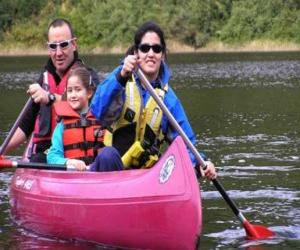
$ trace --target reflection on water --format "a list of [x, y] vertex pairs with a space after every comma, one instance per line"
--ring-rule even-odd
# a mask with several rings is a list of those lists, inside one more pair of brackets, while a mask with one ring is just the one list
[[[277, 233], [274, 238], [263, 241], [245, 241], [245, 231], [214, 187], [207, 181], [200, 181], [203, 200], [203, 224], [202, 249], [296, 249], [300, 249], [300, 190], [299, 186], [300, 170], [299, 148], [300, 144], [300, 116], [299, 112], [300, 102], [300, 53], [245, 53], [217, 54], [182, 54], [168, 57], [173, 75], [172, 85], [181, 99], [198, 138], [197, 148], [206, 152], [218, 168], [219, 178], [231, 197], [235, 200], [239, 208], [251, 223], [265, 226]], [[0, 141], [4, 139], [21, 108], [25, 103], [27, 98], [24, 94], [26, 87], [37, 79], [44, 57], [31, 58], [0, 58], [5, 67], [0, 69], [0, 118]], [[84, 242], [62, 241], [57, 239], [45, 238], [26, 232], [14, 225], [9, 216], [8, 187], [12, 175], [11, 171], [0, 171], [0, 246], [27, 249], [39, 248], [56, 249], [102, 249], [102, 246]], [[122, 56], [86, 56], [85, 61], [95, 67], [102, 80], [118, 63]], [[16, 68], [15, 63], [23, 65]], [[20, 155], [23, 151], [19, 150], [16, 154]]]

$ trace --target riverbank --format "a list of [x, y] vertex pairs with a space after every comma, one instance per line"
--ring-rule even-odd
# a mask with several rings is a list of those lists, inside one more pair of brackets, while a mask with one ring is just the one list
[[[168, 52], [172, 54], [177, 53], [194, 53], [233, 52], [259, 52], [294, 51], [300, 51], [300, 44], [290, 43], [282, 43], [271, 41], [261, 41], [257, 40], [240, 45], [230, 45], [219, 42], [212, 42], [206, 45], [205, 47], [196, 49], [190, 46], [170, 41], [168, 43]], [[36, 47], [27, 48], [20, 46], [13, 48], [12, 47], [0, 46], [0, 56], [30, 56], [47, 55], [47, 51], [46, 48]], [[82, 48], [81, 49], [79, 45], [79, 51], [83, 54], [90, 54], [94, 55], [101, 54], [121, 54], [126, 51], [127, 47], [100, 48], [86, 49], [88, 48]]]

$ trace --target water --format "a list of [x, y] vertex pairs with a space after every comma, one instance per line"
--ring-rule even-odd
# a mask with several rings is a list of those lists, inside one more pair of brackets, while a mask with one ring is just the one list
[[[287, 52], [283, 53], [231, 53], [181, 54], [167, 57], [174, 75], [171, 84], [182, 101], [198, 139], [197, 148], [206, 152], [217, 166], [220, 181], [246, 217], [252, 223], [266, 226], [277, 234], [275, 238], [263, 241], [247, 241], [244, 237], [244, 229], [215, 189], [208, 181], [201, 181], [203, 201], [203, 234], [201, 240], [201, 249], [300, 249], [300, 161], [299, 157], [300, 141], [300, 97], [300, 53]], [[1, 57], [0, 62], [0, 118], [0, 141], [3, 141], [27, 98], [24, 93], [27, 86], [36, 80], [45, 57]], [[65, 241], [41, 237], [16, 226], [10, 218], [8, 199], [8, 187], [13, 171], [0, 171], [0, 249], [102, 249], [102, 246], [84, 242]], [[101, 79], [118, 64], [121, 56], [85, 56], [85, 61], [97, 69]], [[19, 149], [13, 155], [21, 155], [23, 149]]]

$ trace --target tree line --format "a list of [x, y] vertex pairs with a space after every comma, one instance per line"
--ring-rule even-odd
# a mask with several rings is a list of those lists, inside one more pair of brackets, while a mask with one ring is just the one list
[[42, 47], [45, 43], [48, 24], [55, 18], [60, 17], [70, 20], [73, 25], [81, 47], [88, 49], [100, 47], [128, 46], [132, 41], [133, 35], [138, 26], [147, 20], [154, 20], [162, 27], [165, 32], [167, 39], [197, 48], [205, 47], [206, 43], [218, 41], [228, 44], [240, 44], [255, 40], [269, 40], [281, 42], [291, 42], [300, 44], [300, 0], [294, 0], [171, 0], [133, 0], [129, 1], [117, 0], [0, 0], [0, 43], [4, 46], [19, 46]]

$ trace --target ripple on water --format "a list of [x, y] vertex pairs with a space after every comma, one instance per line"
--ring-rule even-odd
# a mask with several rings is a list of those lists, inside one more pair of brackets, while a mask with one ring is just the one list
[[[198, 88], [214, 88], [237, 87], [241, 88], [246, 87], [280, 87], [297, 88], [299, 87], [296, 79], [299, 79], [300, 71], [300, 61], [271, 61], [243, 62], [236, 61], [234, 62], [228, 62], [184, 64], [180, 64], [172, 65], [172, 70], [174, 78], [175, 88], [182, 88], [189, 84], [189, 87]], [[194, 82], [193, 86], [188, 82]]]
[[[27, 88], [28, 85], [33, 83], [37, 81], [40, 74], [40, 72], [38, 71], [30, 71], [28, 72], [0, 72], [0, 87], [2, 87], [8, 89], [22, 89]], [[100, 81], [104, 80], [108, 73], [106, 72], [99, 71], [98, 73], [99, 79]]]
[[199, 139], [197, 143], [197, 148], [201, 149], [204, 148], [211, 154], [220, 154], [220, 157], [218, 157], [223, 165], [230, 164], [240, 164], [244, 165], [253, 163], [258, 164], [271, 164], [276, 166], [276, 164], [281, 165], [293, 164], [297, 165], [300, 161], [298, 153], [299, 137], [292, 135], [276, 135], [278, 136], [263, 134], [249, 134], [251, 135], [231, 136], [227, 136], [223, 135], [212, 137], [205, 136]]
[[8, 196], [9, 192], [8, 187], [10, 183], [13, 173], [9, 172], [0, 172], [0, 201], [6, 197]]
[[218, 238], [218, 247], [233, 245], [237, 246], [237, 248], [242, 248], [242, 249], [246, 248], [253, 246], [266, 245], [264, 246], [271, 245], [276, 245], [284, 241], [296, 240], [300, 240], [300, 225], [294, 226], [279, 226], [269, 227], [265, 226], [270, 230], [275, 233], [275, 236], [262, 240], [249, 240], [245, 239], [246, 233], [243, 228], [239, 227], [232, 229], [227, 229], [223, 231], [214, 233], [206, 234], [206, 237], [214, 238]]
[[39, 74], [39, 72], [35, 72], [32, 71], [28, 72], [9, 72], [1, 73], [0, 76], [0, 87], [3, 87], [9, 89], [23, 89], [27, 87], [30, 84], [37, 81]]
[[[268, 189], [249, 191], [233, 190], [227, 191], [230, 197], [231, 197], [235, 199], [253, 199], [260, 198], [258, 199], [268, 198], [285, 200], [289, 200], [291, 201], [296, 200], [300, 200], [300, 191], [294, 190], [288, 190], [285, 188], [281, 188], [277, 187], [276, 190], [272, 189]], [[204, 191], [201, 193], [203, 199], [212, 199], [221, 198], [220, 192], [216, 191]]]

